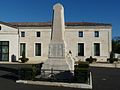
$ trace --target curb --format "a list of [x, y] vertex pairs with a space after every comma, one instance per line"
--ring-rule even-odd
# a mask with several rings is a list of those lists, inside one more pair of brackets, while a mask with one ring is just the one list
[[94, 63], [89, 65], [92, 67], [100, 67], [113, 68], [120, 68], [120, 64], [115, 63], [111, 64], [98, 63]]
[[17, 80], [16, 83], [20, 83], [27, 84], [39, 85], [52, 86], [64, 87], [75, 88], [89, 89], [92, 89], [92, 76], [90, 71], [90, 79], [89, 84], [77, 83], [67, 83], [53, 82], [40, 81], [36, 81], [24, 80]]

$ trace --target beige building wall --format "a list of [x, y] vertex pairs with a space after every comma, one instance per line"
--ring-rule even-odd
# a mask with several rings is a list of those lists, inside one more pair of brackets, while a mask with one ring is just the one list
[[[44, 28], [40, 27], [42, 28], [29, 27], [25, 28], [23, 27], [24, 28], [19, 28], [19, 33], [20, 35], [22, 30], [23, 31], [25, 31], [25, 37], [21, 37], [21, 35], [20, 36], [20, 43], [26, 43], [26, 52], [27, 50], [26, 55], [28, 57], [35, 57], [35, 43], [41, 43], [41, 56], [39, 57], [43, 56], [41, 57], [47, 57], [48, 55], [48, 49], [51, 36], [51, 31], [49, 27], [47, 28], [42, 27]], [[36, 36], [36, 32], [40, 32], [41, 33], [40, 37], [38, 37]]]
[[[113, 29], [109, 26], [99, 27], [95, 26], [90, 27], [84, 26], [86, 27], [76, 27], [74, 28], [68, 27], [65, 32], [65, 37], [67, 49], [68, 51], [71, 50], [73, 55], [73, 57], [80, 59], [78, 60], [83, 60], [83, 61], [87, 58], [91, 56], [98, 59], [96, 60], [99, 61], [104, 61], [102, 62], [106, 61], [110, 54], [111, 50], [111, 38], [112, 40], [111, 33], [111, 29]], [[84, 56], [78, 56], [78, 43], [84, 43]], [[94, 56], [94, 43], [100, 43], [100, 56]], [[94, 37], [94, 31], [99, 31], [99, 37]], [[83, 37], [79, 37], [78, 34], [79, 36], [79, 31], [83, 31]]]
[[[109, 56], [109, 55], [111, 51], [111, 26], [90, 26], [73, 26], [71, 27], [67, 26], [65, 32], [64, 31], [65, 36], [66, 50], [66, 56], [68, 53], [70, 49], [74, 58], [78, 58], [75, 60], [81, 60], [85, 61], [85, 59], [91, 56], [98, 59], [96, 60], [99, 61], [106, 61]], [[51, 35], [51, 28], [49, 27], [37, 27], [39, 28], [33, 27], [21, 27], [23, 28], [19, 28], [19, 32], [24, 31], [25, 31], [26, 36], [24, 37], [20, 37], [20, 43], [26, 43], [26, 49], [27, 51], [26, 56], [29, 57], [35, 57], [35, 43], [41, 43], [41, 56], [39, 57], [48, 57], [49, 43], [50, 43]], [[84, 43], [84, 56], [78, 56], [78, 43]], [[94, 43], [100, 43], [100, 56], [94, 56]], [[94, 31], [99, 31], [99, 37], [94, 37]], [[41, 32], [41, 36], [40, 37], [36, 37], [36, 32], [39, 31]], [[79, 37], [78, 34], [79, 31], [83, 31], [83, 37]]]
[[19, 54], [18, 56], [19, 51], [18, 48], [19, 50], [18, 46], [19, 48], [19, 43], [18, 30], [17, 28], [14, 28], [4, 24], [0, 24], [1, 28], [0, 33], [0, 41], [9, 41], [9, 62], [13, 61], [12, 60], [12, 55], [14, 55], [16, 60], [18, 60]]

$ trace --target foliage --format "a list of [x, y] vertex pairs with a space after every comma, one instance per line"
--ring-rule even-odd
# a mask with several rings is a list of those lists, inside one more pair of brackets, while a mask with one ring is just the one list
[[111, 50], [110, 57], [110, 58], [114, 58], [115, 56], [114, 52], [112, 51]]
[[110, 63], [114, 63], [116, 61], [117, 63], [118, 59], [116, 58], [109, 58], [106, 60]]
[[36, 75], [38, 74], [38, 68], [34, 65], [32, 65], [32, 68], [21, 68], [20, 71], [20, 79], [25, 80], [34, 80]]
[[117, 63], [118, 59], [117, 57], [116, 59], [113, 51], [110, 53], [110, 58], [109, 58], [106, 60], [110, 63], [114, 63], [116, 61]]
[[89, 64], [85, 62], [79, 62], [79, 64], [77, 65], [75, 65], [74, 75], [74, 79], [73, 82], [84, 83], [86, 83], [88, 79], [89, 75]]
[[30, 59], [26, 58], [25, 54], [25, 50], [23, 50], [22, 54], [22, 58], [19, 58], [19, 61], [20, 59], [22, 63], [24, 63], [28, 61]]
[[88, 69], [80, 68], [76, 68], [74, 72], [74, 81], [76, 82], [83, 83], [87, 82], [89, 74], [88, 71]]
[[89, 64], [86, 62], [78, 61], [77, 63], [76, 61], [75, 69], [76, 67], [83, 68], [89, 68]]
[[112, 52], [117, 53], [119, 53], [120, 55], [120, 36], [116, 36], [118, 37], [114, 37], [112, 41]]
[[92, 58], [92, 56], [89, 57], [91, 58], [86, 58], [86, 61], [90, 63], [95, 62], [98, 60], [96, 58]]
[[22, 63], [24, 63], [28, 61], [30, 59], [26, 58], [22, 58], [24, 57], [18, 59], [21, 60]]

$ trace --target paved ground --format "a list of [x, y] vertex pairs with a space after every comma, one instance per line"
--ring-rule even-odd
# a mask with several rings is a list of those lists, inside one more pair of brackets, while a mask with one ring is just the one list
[[[12, 68], [11, 69], [7, 67], [6, 69], [6, 65], [0, 65], [0, 90], [41, 90], [39, 89], [44, 90], [50, 90], [48, 89], [55, 90], [69, 90], [67, 89], [72, 90], [83, 90], [81, 89], [68, 88], [58, 87], [42, 86], [33, 85], [29, 85], [19, 84], [15, 83], [15, 80], [18, 79], [15, 74], [16, 73], [16, 69], [20, 67], [12, 65], [8, 66]], [[92, 67], [94, 68], [90, 68], [92, 72], [93, 76], [93, 90], [120, 90], [120, 69], [110, 68], [98, 68]]]
[[104, 62], [102, 63], [94, 63], [90, 64], [90, 66], [95, 67], [106, 67], [109, 68], [107, 67], [112, 68], [120, 68], [120, 62], [118, 63], [112, 63], [114, 64], [110, 63]]
[[112, 68], [94, 68], [96, 67], [92, 68], [91, 69], [93, 76], [93, 90], [120, 90], [120, 69]]
[[13, 65], [5, 66], [7, 65], [0, 65], [0, 90], [84, 90], [82, 89], [69, 88], [57, 87], [44, 86], [32, 85], [18, 84], [14, 81], [16, 81], [16, 79], [18, 79], [16, 75], [14, 74], [18, 71], [15, 70], [20, 67]]

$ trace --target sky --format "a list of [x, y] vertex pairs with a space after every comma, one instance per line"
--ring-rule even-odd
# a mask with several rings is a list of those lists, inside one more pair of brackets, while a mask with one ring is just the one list
[[0, 21], [7, 22], [50, 22], [52, 19], [53, 9], [53, 5], [57, 3], [61, 3], [64, 7], [65, 15], [65, 21], [68, 22], [90, 22], [105, 23], [112, 24], [112, 35], [113, 37], [118, 36], [120, 36], [120, 0], [0, 0]]

